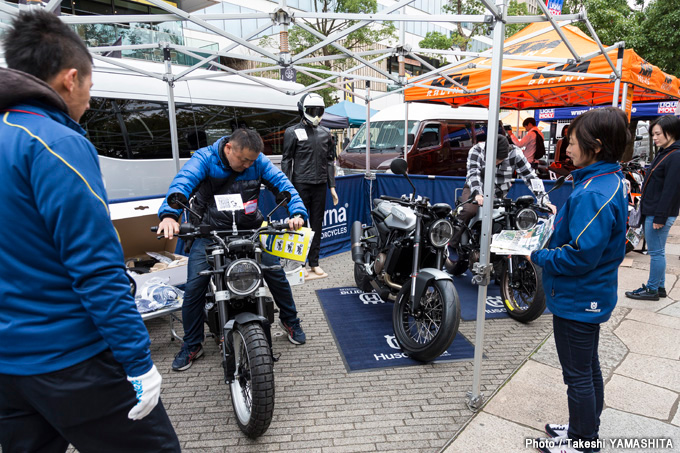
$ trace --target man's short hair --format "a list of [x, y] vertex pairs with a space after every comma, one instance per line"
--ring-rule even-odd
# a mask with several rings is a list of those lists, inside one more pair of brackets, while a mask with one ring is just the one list
[[41, 9], [35, 9], [30, 11], [22, 11], [13, 20], [10, 29], [6, 32], [3, 40], [5, 59], [9, 68], [28, 73], [48, 83], [62, 70], [73, 68], [77, 69], [80, 77], [89, 75], [92, 71], [92, 57], [80, 37], [68, 26], [53, 14]]
[[239, 128], [235, 130], [230, 137], [229, 142], [236, 151], [239, 151], [245, 149], [259, 153], [263, 152], [264, 145], [259, 133], [252, 129]]
[[[591, 110], [577, 117], [569, 127], [569, 135], [575, 138], [582, 153], [589, 158], [594, 157], [595, 161], [615, 162], [621, 159], [631, 135], [628, 129], [628, 122], [626, 114], [620, 109], [613, 107], [606, 107]], [[594, 153], [598, 147], [602, 148], [599, 153]]]
[[523, 121], [522, 125], [526, 128], [527, 125], [530, 124], [533, 126], [536, 126], [536, 122], [534, 118], [530, 117], [528, 118], [527, 118]]

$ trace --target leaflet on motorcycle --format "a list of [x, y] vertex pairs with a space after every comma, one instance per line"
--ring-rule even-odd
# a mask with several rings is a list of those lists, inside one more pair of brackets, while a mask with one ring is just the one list
[[526, 230], [503, 230], [499, 233], [493, 236], [490, 249], [492, 253], [507, 255], [529, 255], [533, 251], [541, 249], [548, 243], [553, 231], [553, 216], [547, 219], [541, 219], [534, 228]]
[[294, 232], [287, 231], [274, 235], [260, 235], [260, 241], [262, 246], [267, 253], [278, 257], [300, 262], [305, 263], [308, 255], [309, 249], [314, 233], [309, 227], [304, 227]]

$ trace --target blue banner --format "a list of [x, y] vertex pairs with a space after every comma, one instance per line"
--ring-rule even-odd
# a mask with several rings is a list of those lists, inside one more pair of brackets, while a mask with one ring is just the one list
[[[372, 206], [372, 200], [383, 195], [398, 197], [404, 194], [410, 194], [414, 191], [404, 176], [391, 174], [377, 174], [375, 180], [366, 180], [363, 175], [340, 176], [336, 178], [336, 189], [339, 199], [338, 206], [333, 206], [329, 190], [327, 194], [322, 233], [320, 257], [325, 257], [350, 250], [350, 232], [352, 223], [357, 220], [365, 224], [371, 223], [370, 210]], [[416, 188], [416, 195], [427, 196], [431, 203], [447, 203], [453, 207], [455, 206], [455, 197], [460, 195], [465, 182], [465, 177], [411, 175], [411, 179]], [[572, 185], [566, 182], [562, 187], [550, 194], [550, 201], [560, 209], [571, 193]], [[267, 190], [262, 190], [259, 201], [260, 209], [264, 215], [268, 214], [275, 205], [274, 195]], [[520, 196], [532, 193], [522, 179], [514, 181], [508, 196], [514, 199]], [[286, 208], [280, 208], [271, 216], [275, 220], [282, 220], [288, 217]], [[544, 180], [545, 189], [549, 190], [554, 186], [554, 181]]]
[[[673, 115], [678, 101], [661, 101], [663, 102], [641, 103], [633, 103], [631, 114], [631, 119], [648, 119], [670, 114]], [[611, 105], [601, 105], [603, 106], [581, 107], [577, 106], [573, 107], [542, 109], [535, 109], [535, 118], [537, 122], [541, 121], [548, 122], [560, 120], [572, 120], [584, 113], [590, 110], [609, 106]]]

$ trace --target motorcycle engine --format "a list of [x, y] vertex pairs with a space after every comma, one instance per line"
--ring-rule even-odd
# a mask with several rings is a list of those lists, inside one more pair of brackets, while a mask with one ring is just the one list
[[376, 275], [380, 275], [382, 272], [384, 268], [387, 256], [385, 253], [379, 253], [374, 262], [374, 270]]

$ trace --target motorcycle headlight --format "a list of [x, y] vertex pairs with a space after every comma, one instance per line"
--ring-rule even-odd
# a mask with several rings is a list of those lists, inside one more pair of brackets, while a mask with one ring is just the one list
[[431, 226], [429, 230], [429, 237], [430, 241], [434, 247], [442, 247], [446, 246], [453, 236], [453, 227], [451, 223], [447, 220], [443, 219], [437, 219]]
[[246, 296], [257, 290], [260, 285], [262, 278], [262, 274], [260, 269], [256, 262], [248, 259], [239, 259], [232, 262], [228, 267], [224, 277], [225, 283], [229, 290], [235, 294], [241, 296]]
[[538, 216], [534, 210], [528, 208], [520, 210], [516, 217], [516, 223], [517, 227], [521, 230], [527, 230], [532, 228], [536, 225], [538, 220]]

